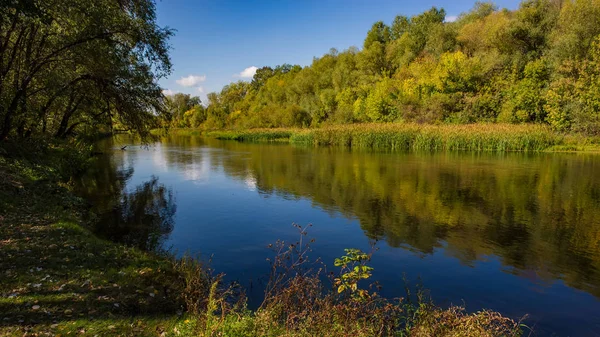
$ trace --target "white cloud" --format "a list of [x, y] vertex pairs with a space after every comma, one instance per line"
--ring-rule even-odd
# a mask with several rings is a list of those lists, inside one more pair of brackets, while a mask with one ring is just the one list
[[206, 80], [206, 76], [204, 75], [200, 76], [196, 75], [190, 75], [186, 77], [182, 77], [181, 79], [177, 80], [176, 79], [176, 83], [182, 86], [187, 87], [192, 87], [196, 86], [200, 83], [205, 81]]
[[162, 90], [162, 93], [166, 96], [171, 96], [175, 94], [177, 92], [172, 91], [174, 90], [168, 89], [164, 89], [166, 90]]
[[197, 91], [200, 93], [204, 93], [205, 91], [203, 87], [201, 86], [197, 88]]
[[446, 16], [445, 21], [446, 22], [454, 22], [459, 18], [456, 16]]
[[240, 73], [235, 75], [236, 77], [247, 78], [252, 78], [255, 74], [258, 68], [256, 66], [252, 66], [245, 69]]

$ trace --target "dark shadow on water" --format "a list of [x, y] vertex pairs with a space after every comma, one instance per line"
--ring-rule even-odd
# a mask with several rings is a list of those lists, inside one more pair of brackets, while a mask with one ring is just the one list
[[173, 194], [173, 190], [160, 183], [158, 177], [153, 176], [147, 181], [132, 188], [126, 185], [133, 175], [134, 170], [115, 153], [99, 157], [87, 174], [79, 179], [76, 183], [76, 192], [89, 203], [91, 211], [88, 215], [88, 220], [94, 233], [103, 238], [147, 251], [161, 251], [163, 242], [167, 239], [174, 227], [177, 206]]
[[112, 209], [101, 214], [93, 230], [99, 235], [112, 241], [118, 242], [147, 251], [155, 251], [160, 249], [164, 241], [172, 231], [174, 227], [174, 219], [176, 208], [172, 190], [159, 183], [155, 176], [150, 181], [143, 183], [130, 192], [124, 192]]

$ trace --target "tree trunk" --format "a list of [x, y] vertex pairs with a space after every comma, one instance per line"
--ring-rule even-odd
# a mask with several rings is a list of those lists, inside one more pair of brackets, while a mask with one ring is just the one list
[[64, 138], [66, 134], [68, 127], [69, 121], [72, 116], [78, 108], [82, 101], [83, 101], [83, 97], [81, 97], [76, 101], [78, 102], [74, 102], [74, 98], [72, 95], [67, 108], [67, 109], [61, 120], [61, 122], [57, 131], [55, 135], [55, 137], [60, 138]]
[[12, 118], [17, 108], [18, 104], [18, 97], [20, 96], [19, 92], [17, 92], [17, 97], [14, 98], [6, 112], [6, 113], [3, 124], [2, 129], [0, 132], [0, 141], [5, 141], [8, 136], [12, 128]]

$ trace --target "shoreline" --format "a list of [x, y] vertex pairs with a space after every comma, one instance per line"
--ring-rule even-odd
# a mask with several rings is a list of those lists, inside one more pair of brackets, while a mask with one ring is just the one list
[[[69, 182], [71, 172], [61, 172], [61, 161], [77, 166], [72, 159], [74, 148], [52, 148], [43, 154], [31, 153], [25, 157], [0, 155], [0, 176], [9, 178], [0, 180], [0, 235], [0, 264], [4, 281], [0, 287], [0, 335], [19, 336], [26, 334], [140, 335], [147, 336], [179, 335], [184, 336], [211, 336], [218, 333], [235, 336], [304, 336], [293, 331], [302, 331], [314, 335], [337, 330], [341, 335], [371, 336], [384, 329], [390, 333], [402, 332], [409, 336], [463, 331], [474, 336], [521, 336], [522, 323], [485, 310], [469, 314], [461, 307], [440, 308], [428, 300], [416, 302], [386, 299], [366, 291], [359, 296], [326, 289], [327, 285], [319, 283], [319, 275], [298, 278], [284, 275], [285, 283], [278, 285], [258, 310], [249, 311], [243, 302], [232, 303], [232, 289], [222, 285], [220, 276], [215, 276], [199, 261], [187, 256], [176, 259], [167, 252], [147, 252], [101, 238], [92, 232], [81, 215], [88, 210], [86, 204], [72, 193]], [[274, 260], [286, 261], [286, 252]], [[296, 320], [298, 314], [311, 318], [306, 320]], [[310, 296], [300, 302], [296, 296]], [[290, 271], [295, 273], [297, 266], [292, 265]]]
[[471, 151], [494, 152], [532, 152], [557, 153], [561, 152], [578, 153], [600, 153], [600, 138], [574, 134], [557, 133], [546, 126], [534, 124], [515, 125], [511, 124], [432, 125], [390, 123], [386, 124], [354, 124], [305, 129], [290, 128], [222, 130], [207, 130], [186, 128], [170, 129], [166, 134], [207, 136], [218, 139], [252, 142], [280, 142], [306, 146], [341, 146], [349, 148], [395, 151]]
[[173, 266], [172, 258], [136, 249], [98, 237], [82, 219], [82, 214], [88, 211], [86, 203], [74, 195], [69, 186], [69, 172], [62, 173], [59, 162], [81, 165], [63, 157], [64, 153], [78, 150], [73, 148], [59, 149], [54, 148], [22, 157], [9, 150], [13, 158], [0, 156], [0, 175], [10, 179], [0, 179], [0, 268], [3, 280], [0, 287], [0, 336], [19, 336], [32, 334], [65, 335], [73, 334], [96, 335], [156, 335], [156, 332], [171, 329], [184, 318], [183, 301], [173, 294], [182, 290], [180, 277]]

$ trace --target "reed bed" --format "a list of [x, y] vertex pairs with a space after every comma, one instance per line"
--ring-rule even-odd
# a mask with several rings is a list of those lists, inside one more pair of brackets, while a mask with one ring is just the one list
[[484, 151], [543, 151], [562, 142], [563, 136], [556, 133], [545, 126], [537, 125], [482, 124], [460, 125], [434, 125], [396, 124], [363, 124], [335, 126], [299, 132], [292, 135], [290, 142], [300, 144], [308, 144], [320, 146], [342, 146], [365, 149], [388, 150], [448, 151], [453, 150]]
[[553, 131], [548, 126], [529, 124], [520, 125], [506, 124], [433, 125], [426, 125], [406, 123], [389, 123], [387, 124], [357, 124], [333, 126], [311, 129], [256, 129], [237, 131], [217, 131], [208, 133], [208, 135], [220, 139], [244, 141], [288, 141], [293, 144], [315, 146], [338, 146], [361, 149], [385, 150], [394, 151], [494, 151], [498, 152], [513, 151], [534, 152], [545, 151], [563, 145], [565, 136]]
[[229, 140], [246, 141], [250, 142], [267, 141], [288, 141], [292, 135], [296, 131], [293, 129], [249, 129], [251, 130], [233, 131], [214, 131], [207, 133], [208, 136], [213, 137], [218, 139]]

